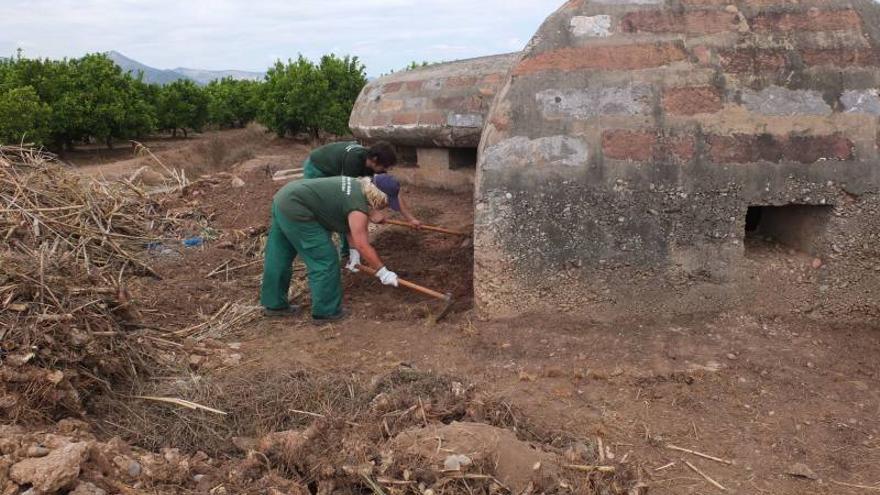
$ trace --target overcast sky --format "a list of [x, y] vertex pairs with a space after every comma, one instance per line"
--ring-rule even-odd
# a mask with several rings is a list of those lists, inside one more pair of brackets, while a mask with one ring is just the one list
[[12, 54], [20, 46], [28, 57], [76, 57], [88, 52], [118, 51], [145, 64], [159, 68], [236, 69], [262, 71], [277, 59], [285, 60], [301, 53], [313, 59], [330, 52], [360, 56], [371, 76], [402, 68], [412, 60], [441, 61], [508, 52], [521, 49], [548, 15], [563, 4], [562, 0], [0, 0], [0, 56]]

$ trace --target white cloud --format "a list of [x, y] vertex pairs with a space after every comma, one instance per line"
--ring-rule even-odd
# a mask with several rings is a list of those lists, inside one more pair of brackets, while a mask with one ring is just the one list
[[373, 75], [402, 67], [412, 60], [446, 60], [506, 52], [521, 48], [547, 16], [562, 4], [562, 0], [390, 0], [160, 0], [2, 0], [4, 13], [0, 19], [0, 55], [11, 54], [20, 45], [27, 56], [72, 57], [88, 52], [116, 50], [147, 64], [162, 68], [182, 66], [215, 69], [233, 68], [263, 71], [270, 60], [293, 58], [299, 53], [314, 58], [331, 51], [359, 56]]

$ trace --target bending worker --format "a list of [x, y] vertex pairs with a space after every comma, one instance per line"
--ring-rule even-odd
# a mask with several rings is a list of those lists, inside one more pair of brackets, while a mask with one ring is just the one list
[[[387, 172], [397, 164], [397, 156], [393, 146], [388, 142], [380, 141], [367, 148], [354, 141], [347, 141], [328, 144], [313, 150], [303, 164], [303, 179], [310, 179], [341, 176], [356, 177], [369, 177]], [[419, 228], [422, 224], [411, 213], [405, 201], [401, 198], [399, 211], [414, 227]], [[343, 239], [342, 251], [344, 255], [348, 249], [345, 239]]]
[[399, 210], [399, 184], [393, 176], [383, 174], [370, 178], [333, 177], [292, 182], [283, 187], [273, 199], [271, 226], [266, 247], [261, 296], [261, 303], [267, 316], [284, 316], [297, 314], [300, 308], [287, 299], [292, 275], [292, 263], [297, 255], [301, 256], [307, 268], [309, 285], [312, 299], [312, 316], [315, 323], [338, 321], [348, 316], [342, 307], [342, 286], [339, 257], [331, 239], [331, 232], [343, 233], [353, 246], [347, 268], [355, 272], [362, 256], [366, 264], [378, 271], [376, 275], [384, 285], [398, 286], [397, 274], [388, 270], [369, 242], [368, 225], [370, 221], [382, 222], [382, 211], [385, 207]]

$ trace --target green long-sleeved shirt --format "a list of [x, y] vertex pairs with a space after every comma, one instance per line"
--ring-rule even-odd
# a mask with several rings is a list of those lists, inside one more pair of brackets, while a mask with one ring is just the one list
[[342, 175], [352, 177], [372, 176], [373, 172], [366, 164], [368, 149], [355, 142], [340, 142], [326, 145], [316, 149], [310, 154], [309, 158], [313, 165], [329, 177]]
[[369, 213], [369, 205], [359, 180], [349, 177], [328, 177], [330, 178], [308, 179], [290, 182], [275, 194], [274, 203], [285, 217], [292, 221], [305, 222], [316, 221], [330, 232], [346, 233], [350, 231], [348, 220], [349, 214], [354, 211]]

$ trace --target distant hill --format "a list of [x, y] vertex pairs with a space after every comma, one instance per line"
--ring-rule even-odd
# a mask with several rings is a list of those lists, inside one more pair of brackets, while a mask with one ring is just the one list
[[226, 77], [243, 80], [262, 80], [265, 74], [261, 73], [232, 70], [215, 71], [194, 69], [180, 68], [169, 70], [156, 69], [129, 58], [118, 52], [112, 51], [106, 54], [110, 59], [124, 70], [135, 75], [142, 71], [144, 77], [144, 81], [151, 84], [168, 84], [181, 79], [190, 79], [201, 85], [205, 85], [214, 80]]
[[129, 58], [116, 51], [107, 52], [108, 57], [121, 68], [135, 76], [142, 71], [144, 81], [150, 84], [168, 84], [180, 79], [185, 79], [188, 77], [171, 70], [161, 70], [146, 65]]

